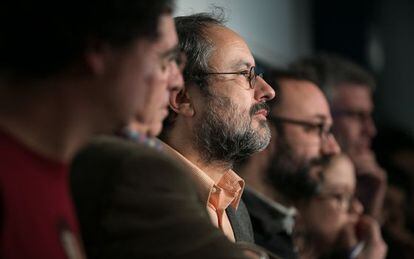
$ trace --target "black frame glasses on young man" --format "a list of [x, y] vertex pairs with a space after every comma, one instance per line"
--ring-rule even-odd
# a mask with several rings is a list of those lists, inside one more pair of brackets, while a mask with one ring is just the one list
[[332, 136], [332, 127], [322, 122], [318, 123], [301, 120], [277, 116], [272, 116], [271, 115], [270, 120], [275, 123], [287, 123], [301, 126], [308, 129], [317, 131], [319, 136], [320, 136], [321, 140], [325, 140]]
[[255, 66], [253, 66], [248, 70], [239, 71], [233, 72], [214, 72], [204, 73], [204, 75], [224, 75], [229, 74], [241, 75], [245, 76], [249, 83], [251, 89], [254, 89], [255, 85], [257, 80], [256, 80], [258, 76], [262, 78], [263, 78], [263, 73], [260, 73], [258, 74], [257, 75]]

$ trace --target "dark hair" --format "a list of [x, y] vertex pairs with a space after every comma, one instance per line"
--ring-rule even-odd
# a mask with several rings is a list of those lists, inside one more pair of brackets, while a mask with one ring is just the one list
[[48, 1], [41, 0], [35, 1], [4, 0], [0, 2], [0, 74], [18, 78], [38, 78], [47, 77], [59, 72], [71, 64], [76, 62], [89, 47], [92, 41], [101, 41], [117, 47], [126, 46], [134, 40], [143, 37], [154, 40], [158, 37], [158, 25], [161, 14], [173, 12], [173, 0], [96, 0], [80, 1], [76, 0]]
[[207, 79], [204, 74], [211, 71], [208, 65], [209, 59], [214, 49], [214, 44], [207, 35], [206, 30], [211, 26], [216, 25], [223, 26], [224, 21], [222, 9], [216, 8], [220, 12], [210, 13], [199, 13], [187, 16], [181, 16], [175, 18], [176, 27], [179, 40], [179, 48], [186, 54], [187, 60], [186, 66], [183, 73], [185, 84], [195, 83], [202, 88], [207, 87]]
[[279, 81], [283, 79], [302, 80], [310, 81], [314, 83], [310, 78], [305, 75], [294, 70], [283, 68], [274, 68], [276, 69], [271, 69], [271, 70], [264, 74], [264, 78], [267, 83], [272, 86], [277, 95], [277, 98], [273, 98], [273, 99], [267, 102], [269, 106], [270, 110], [272, 110], [276, 108], [281, 102], [283, 94], [280, 87], [280, 83]]
[[[216, 7], [213, 13], [199, 13], [187, 16], [180, 16], [175, 18], [175, 23], [179, 41], [179, 48], [186, 56], [186, 65], [183, 72], [184, 81], [186, 86], [193, 84], [196, 84], [202, 90], [205, 95], [209, 95], [210, 93], [208, 89], [208, 79], [205, 75], [205, 73], [210, 72], [209, 64], [209, 59], [214, 49], [214, 44], [206, 33], [206, 29], [213, 25], [224, 26], [224, 13], [222, 9], [218, 7]], [[172, 126], [177, 115], [175, 112], [170, 109], [168, 117], [164, 121], [163, 126], [163, 130], [159, 136], [162, 140], [166, 140], [168, 133]]]
[[345, 58], [335, 54], [322, 53], [318, 55], [301, 59], [291, 64], [290, 68], [302, 75], [309, 78], [318, 85], [325, 94], [329, 102], [331, 102], [334, 90], [338, 85], [357, 84], [370, 89], [373, 91], [375, 88], [375, 80], [370, 73], [357, 64]]

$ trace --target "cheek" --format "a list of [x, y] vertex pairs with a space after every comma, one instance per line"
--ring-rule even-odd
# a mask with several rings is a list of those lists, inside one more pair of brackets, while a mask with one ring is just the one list
[[313, 136], [309, 136], [304, 133], [300, 132], [296, 132], [290, 131], [288, 135], [286, 136], [287, 138], [288, 143], [296, 157], [300, 157], [303, 161], [308, 161], [312, 159], [320, 157], [320, 145], [319, 140], [314, 138]]
[[150, 72], [146, 75], [145, 79], [145, 86], [147, 89], [146, 93], [144, 97], [144, 102], [151, 107], [156, 106], [161, 106], [165, 103], [168, 96], [167, 82], [168, 76], [165, 72], [160, 71], [160, 69], [158, 69]]
[[343, 219], [341, 219], [341, 215], [337, 212], [325, 204], [320, 203], [316, 202], [311, 204], [312, 208], [309, 214], [310, 221], [309, 222], [309, 226], [311, 226], [311, 230], [327, 242], [334, 242], [338, 234], [343, 226]]
[[348, 141], [357, 141], [360, 130], [360, 124], [354, 120], [353, 119], [349, 119], [343, 118], [344, 119], [339, 119], [335, 121], [335, 129], [336, 131], [340, 136]]

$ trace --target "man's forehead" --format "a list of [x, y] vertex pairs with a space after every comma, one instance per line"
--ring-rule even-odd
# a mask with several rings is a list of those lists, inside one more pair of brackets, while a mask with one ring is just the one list
[[159, 37], [156, 43], [159, 47], [164, 49], [167, 50], [172, 49], [176, 47], [178, 43], [178, 38], [177, 33], [175, 27], [174, 21], [172, 16], [168, 14], [165, 14], [160, 17], [159, 24]]
[[345, 84], [343, 85], [339, 85], [334, 92], [333, 97], [333, 107], [341, 109], [351, 109], [365, 111], [371, 111], [373, 108], [372, 93], [371, 89], [366, 86], [362, 85], [354, 84]]
[[211, 26], [208, 31], [209, 36], [214, 46], [213, 52], [211, 56], [211, 61], [214, 63], [222, 63], [228, 69], [240, 69], [249, 68], [255, 64], [254, 59], [250, 50], [243, 38], [238, 34], [232, 30], [226, 27], [222, 26]]
[[288, 79], [280, 81], [281, 101], [280, 107], [277, 108], [278, 112], [290, 117], [301, 119], [312, 119], [316, 121], [325, 121], [329, 123], [332, 121], [329, 106], [325, 97], [320, 89], [314, 84], [312, 82], [303, 80]]

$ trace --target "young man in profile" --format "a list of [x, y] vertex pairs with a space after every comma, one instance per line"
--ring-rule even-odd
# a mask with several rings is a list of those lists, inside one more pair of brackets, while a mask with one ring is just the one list
[[[53, 3], [49, 1], [5, 1], [0, 3], [0, 156], [1, 223], [0, 258], [84, 258], [79, 239], [78, 226], [68, 188], [68, 165], [74, 155], [94, 134], [114, 131], [127, 123], [133, 117], [145, 124], [150, 120], [144, 107], [152, 91], [151, 81], [167, 78], [177, 70], [170, 61], [168, 53], [175, 48], [176, 41], [171, 14], [171, 1], [61, 1]], [[169, 31], [174, 38], [167, 40], [162, 35]]]

